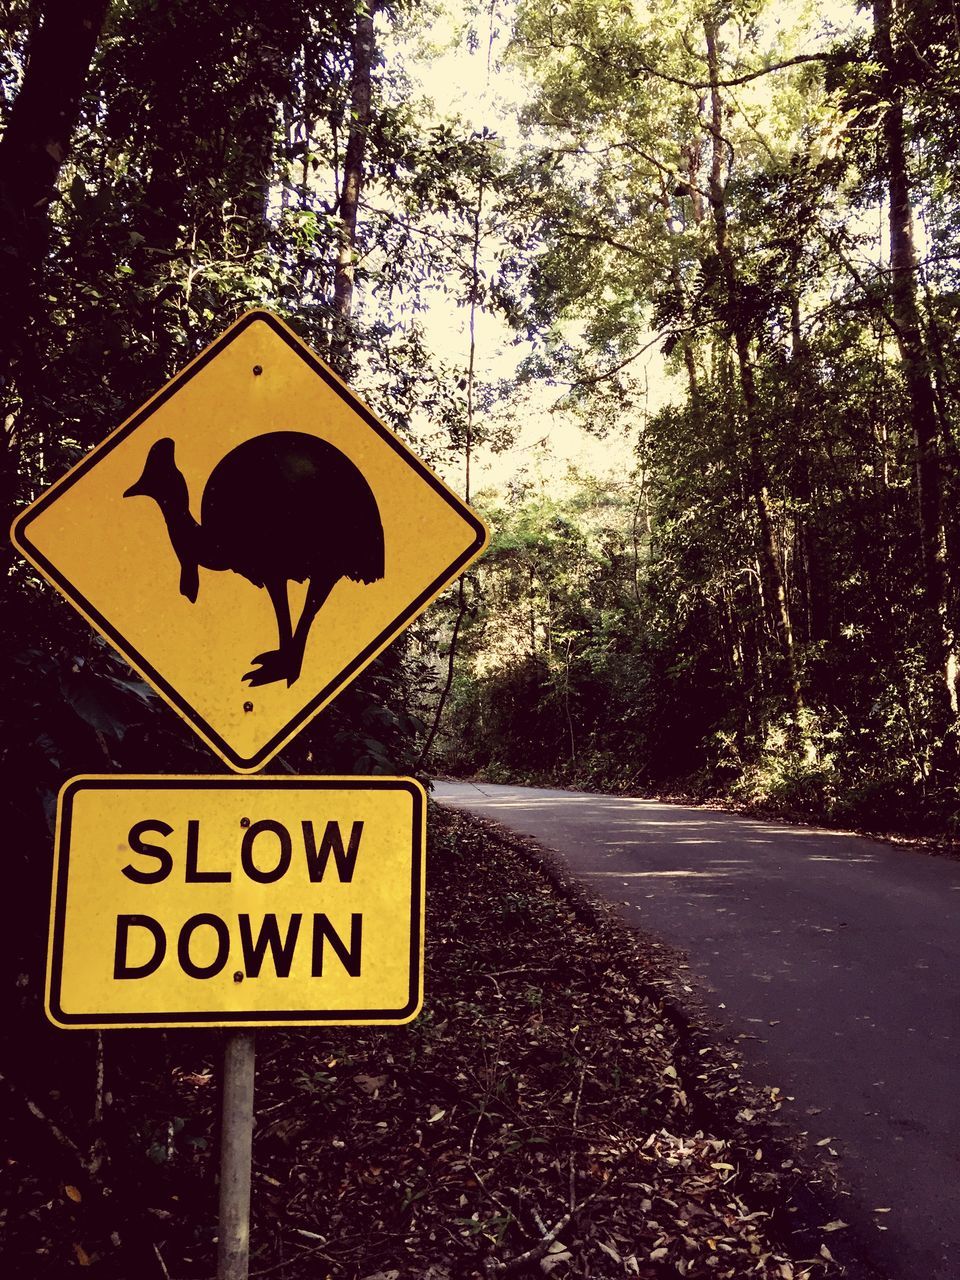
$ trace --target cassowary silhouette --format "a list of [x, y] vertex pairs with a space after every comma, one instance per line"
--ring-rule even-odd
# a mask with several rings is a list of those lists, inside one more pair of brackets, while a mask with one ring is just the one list
[[[174, 459], [174, 441], [164, 437], [151, 447], [140, 479], [125, 491], [124, 497], [147, 496], [158, 502], [180, 569], [180, 592], [194, 603], [198, 596], [200, 567], [218, 571], [231, 570], [268, 592], [277, 618], [279, 648], [258, 655], [243, 678], [252, 687], [282, 680], [289, 686], [299, 678], [305, 646], [312, 622], [336, 583], [343, 577], [370, 585], [384, 576], [384, 541], [379, 510], [369, 486], [357, 467], [334, 446], [305, 432], [279, 431], [256, 436], [235, 447], [213, 468], [202, 494], [199, 523], [191, 516], [187, 484]], [[303, 608], [295, 629], [291, 625], [287, 583], [310, 580]]]

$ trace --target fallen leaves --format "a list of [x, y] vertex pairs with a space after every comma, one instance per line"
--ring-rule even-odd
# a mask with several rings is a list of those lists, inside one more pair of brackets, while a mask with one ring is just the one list
[[[673, 970], [656, 967], [649, 952], [625, 957], [623, 940], [579, 915], [517, 848], [480, 824], [445, 813], [437, 823], [456, 852], [434, 857], [428, 900], [426, 1012], [408, 1028], [335, 1032], [317, 1053], [332, 1079], [327, 1087], [302, 1099], [300, 1107], [318, 1108], [317, 1128], [333, 1128], [345, 1144], [338, 1153], [322, 1148], [305, 1127], [287, 1184], [301, 1188], [274, 1209], [282, 1226], [315, 1224], [341, 1274], [372, 1275], [395, 1266], [406, 1280], [427, 1274], [430, 1266], [452, 1275], [488, 1277], [537, 1271], [561, 1280], [581, 1274], [651, 1277], [656, 1273], [721, 1280], [806, 1280], [810, 1275], [772, 1239], [770, 1211], [751, 1198], [751, 1178], [771, 1179], [755, 1144], [741, 1152], [723, 1134], [705, 1132], [691, 1122], [692, 1096], [735, 1096], [739, 1122], [752, 1125], [784, 1102], [779, 1087], [748, 1095], [713, 1045], [694, 1045], [687, 1060], [673, 1023], [630, 975], [640, 972], [648, 988], [677, 991]], [[309, 1039], [280, 1036], [275, 1050], [277, 1083], [265, 1105], [280, 1105], [281, 1065], [306, 1081], [315, 1073]], [[376, 1266], [358, 1266], [344, 1238], [375, 1254]], [[336, 1084], [344, 1075], [358, 1086], [346, 1097]], [[359, 1244], [363, 1225], [370, 1224], [372, 1241]]]
[[[282, 1267], [285, 1280], [452, 1280], [538, 1273], [560, 1280], [581, 1276], [736, 1280], [829, 1280], [832, 1260], [824, 1244], [816, 1264], [800, 1262], [776, 1235], [771, 1210], [783, 1185], [800, 1177], [792, 1162], [772, 1153], [762, 1123], [785, 1100], [779, 1087], [749, 1091], [713, 1042], [685, 1040], [659, 995], [678, 995], [676, 957], [579, 912], [517, 846], [476, 822], [441, 813], [432, 817], [425, 1012], [410, 1026], [329, 1028], [321, 1032], [264, 1032], [258, 1037], [257, 1124], [254, 1153], [253, 1272]], [[170, 1274], [188, 1280], [213, 1274], [211, 1204], [188, 1196], [168, 1210], [148, 1208]], [[216, 1096], [208, 1069], [194, 1062], [165, 1080], [164, 1108], [195, 1116], [191, 1136], [214, 1133]], [[56, 1205], [79, 1235], [80, 1192], [57, 1180]], [[190, 1151], [193, 1166], [212, 1188], [214, 1143]], [[64, 1244], [71, 1267], [90, 1265], [72, 1244]], [[722, 1113], [730, 1119], [712, 1128], [705, 1116]], [[821, 1230], [835, 1233], [846, 1225], [838, 1219]]]
[[389, 1077], [386, 1075], [373, 1076], [365, 1073], [358, 1073], [353, 1077], [355, 1082], [362, 1091], [372, 1096], [376, 1096], [378, 1092], [387, 1082]]

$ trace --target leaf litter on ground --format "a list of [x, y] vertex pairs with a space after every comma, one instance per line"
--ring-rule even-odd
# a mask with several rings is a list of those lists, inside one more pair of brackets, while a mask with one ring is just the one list
[[[728, 1051], [689, 1021], [674, 1000], [691, 989], [681, 958], [566, 890], [522, 841], [481, 820], [433, 808], [430, 817], [425, 1006], [419, 1018], [404, 1027], [347, 1027], [261, 1032], [258, 1038], [251, 1275], [274, 1273], [286, 1280], [486, 1280], [493, 1276], [614, 1277], [819, 1280], [854, 1274], [835, 1263], [819, 1232], [841, 1230], [820, 1196], [810, 1213], [811, 1172], [797, 1159], [784, 1160], [774, 1119], [783, 1102], [779, 1089], [750, 1089]], [[216, 1090], [209, 1090], [210, 1039], [171, 1032], [162, 1058], [166, 1073], [140, 1083], [139, 1111], [165, 1109], [177, 1119], [150, 1148], [164, 1178], [137, 1191], [154, 1273], [172, 1280], [202, 1280], [215, 1271]], [[48, 1236], [38, 1276], [59, 1274], [65, 1250], [94, 1274], [124, 1275], [110, 1260], [111, 1223], [82, 1221], [87, 1198], [61, 1194], [70, 1211], [57, 1231], [40, 1177], [34, 1197]], [[132, 1156], [108, 1158], [101, 1177], [107, 1187]]]

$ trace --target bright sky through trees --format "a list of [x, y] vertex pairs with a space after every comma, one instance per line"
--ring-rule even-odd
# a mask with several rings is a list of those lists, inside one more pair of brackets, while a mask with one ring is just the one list
[[[517, 120], [531, 89], [521, 69], [509, 58], [509, 15], [500, 16], [493, 5], [476, 18], [477, 41], [469, 40], [470, 20], [459, 11], [443, 10], [413, 48], [402, 33], [394, 49], [434, 106], [439, 117], [460, 118], [479, 133], [485, 126], [497, 136], [502, 146], [516, 153], [530, 133], [523, 133]], [[629, 444], [620, 436], [603, 438], [584, 432], [573, 416], [557, 407], [565, 388], [534, 384], [517, 390], [492, 411], [492, 422], [504, 426], [497, 438], [514, 437], [506, 448], [477, 447], [475, 486], [502, 485], [523, 471], [549, 485], [560, 485], [569, 464], [598, 475], [621, 467]], [[475, 315], [477, 380], [495, 383], [511, 378], [530, 349], [528, 342], [516, 339], [506, 321], [480, 307]], [[465, 366], [469, 342], [468, 312], [439, 287], [433, 290], [423, 320], [428, 342], [444, 361]], [[650, 410], [654, 410], [669, 396], [671, 383], [658, 352], [652, 349], [643, 367], [650, 386]], [[481, 255], [494, 251], [488, 239], [481, 244]]]
[[[471, 17], [444, 8], [412, 48], [406, 36], [388, 38], [384, 55], [401, 57], [409, 74], [433, 103], [439, 117], [459, 118], [475, 130], [490, 129], [508, 151], [516, 154], [523, 145], [543, 141], [534, 125], [522, 130], [517, 118], [529, 102], [533, 87], [510, 51], [512, 10], [501, 14], [496, 4]], [[585, 431], [572, 415], [559, 407], [564, 387], [535, 385], [520, 389], [494, 410], [493, 418], [514, 436], [512, 444], [495, 452], [482, 444], [477, 447], [476, 478], [480, 484], [504, 485], [517, 472], [533, 473], [542, 482], [559, 485], [569, 465], [598, 475], [620, 471], [633, 446], [620, 432], [601, 436]], [[780, 0], [760, 14], [756, 44], [770, 50], [770, 60], [814, 52], [869, 25], [867, 16], [846, 0], [812, 3], [808, 0]], [[480, 308], [475, 318], [477, 378], [492, 383], [511, 378], [529, 349], [501, 318]], [[464, 365], [469, 342], [467, 311], [439, 288], [432, 291], [423, 321], [428, 343], [447, 362]], [[778, 137], [772, 106], [777, 88], [777, 75], [757, 79], [737, 91], [737, 103], [751, 123], [760, 147], [772, 152], [793, 142], [787, 132]], [[676, 378], [665, 365], [659, 343], [653, 341], [631, 370], [642, 394], [644, 414], [654, 413], [678, 393]], [[642, 20], [661, 6], [634, 0], [634, 10]], [[569, 336], [576, 342], [576, 325], [567, 324]], [[481, 244], [481, 254], [492, 249], [488, 240]]]

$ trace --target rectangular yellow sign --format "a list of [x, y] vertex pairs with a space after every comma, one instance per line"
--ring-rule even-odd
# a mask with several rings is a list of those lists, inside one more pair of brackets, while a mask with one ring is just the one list
[[165, 776], [142, 777], [87, 776], [70, 779], [60, 794], [47, 976], [47, 1014], [61, 1028], [405, 1023], [416, 1017], [422, 1003], [425, 795], [418, 782], [404, 778]]

